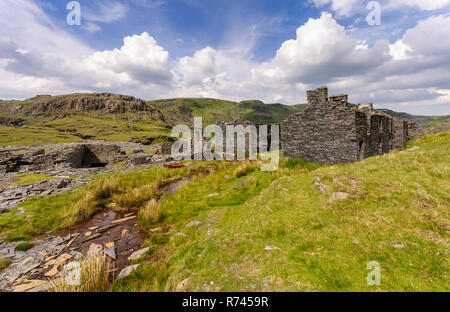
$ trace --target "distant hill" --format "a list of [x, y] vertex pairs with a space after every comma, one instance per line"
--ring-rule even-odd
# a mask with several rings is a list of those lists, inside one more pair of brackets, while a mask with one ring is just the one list
[[[172, 126], [178, 124], [192, 124], [194, 116], [202, 116], [204, 125], [222, 121], [230, 121], [240, 117], [256, 123], [279, 123], [290, 115], [304, 110], [307, 104], [288, 105], [278, 104], [266, 104], [258, 100], [249, 100], [238, 102], [209, 98], [181, 98], [146, 101], [131, 96], [106, 93], [76, 93], [65, 95], [54, 96], [48, 95], [41, 95], [22, 101], [13, 100], [5, 101], [0, 100], [0, 145], [23, 145], [70, 142], [91, 139], [97, 139], [109, 141], [132, 141], [150, 144], [168, 140]], [[449, 116], [418, 116], [386, 110], [392, 116], [399, 117], [419, 123], [423, 127], [428, 127], [446, 119]]]
[[392, 116], [418, 123], [418, 124], [424, 128], [427, 128], [432, 126], [437, 123], [441, 122], [449, 118], [450, 116], [430, 116], [414, 115], [403, 112], [397, 112], [390, 110], [386, 109], [382, 109]]
[[177, 98], [175, 99], [169, 99], [149, 101], [147, 102], [152, 108], [160, 110], [166, 118], [172, 123], [183, 121], [191, 124], [193, 116], [202, 116], [205, 123], [213, 123], [219, 121], [230, 121], [239, 117], [243, 117], [250, 121], [260, 123], [278, 123], [285, 119], [291, 114], [305, 110], [305, 104], [294, 105], [272, 104], [266, 104], [258, 100], [250, 100], [239, 102], [235, 102], [209, 98]]
[[448, 118], [444, 120], [436, 123], [432, 126], [426, 129], [426, 133], [429, 134], [433, 134], [445, 132], [450, 131], [450, 118]]

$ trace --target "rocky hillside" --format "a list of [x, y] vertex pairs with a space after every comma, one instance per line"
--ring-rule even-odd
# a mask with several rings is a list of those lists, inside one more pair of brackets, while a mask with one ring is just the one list
[[47, 95], [41, 95], [22, 101], [3, 101], [0, 105], [4, 106], [4, 111], [14, 114], [26, 114], [30, 113], [35, 114], [59, 111], [69, 111], [73, 110], [84, 111], [92, 111], [103, 110], [110, 113], [118, 113], [144, 111], [150, 110], [144, 101], [130, 96], [105, 93], [95, 93], [85, 94], [75, 93], [75, 94], [55, 96]]
[[[103, 270], [118, 272], [114, 283], [94, 283], [90, 281], [114, 281], [108, 278], [81, 280], [80, 289], [57, 287], [56, 291], [94, 291], [155, 292], [159, 291], [220, 292], [366, 291], [377, 292], [448, 291], [448, 247], [450, 224], [448, 212], [450, 207], [448, 157], [450, 153], [450, 132], [425, 136], [402, 151], [395, 151], [358, 162], [331, 166], [314, 164], [301, 160], [281, 159], [278, 170], [269, 173], [260, 170], [259, 162], [186, 161], [183, 168], [170, 169], [163, 166], [130, 167], [116, 164], [100, 173], [89, 168], [77, 168], [70, 180], [63, 179], [52, 169], [43, 174], [8, 176], [7, 188], [0, 195], [14, 201], [25, 193], [28, 198], [0, 215], [0, 283], [0, 291], [47, 291], [64, 273], [64, 264], [79, 260], [81, 268], [90, 268], [82, 262], [95, 250], [112, 262]], [[380, 268], [380, 284], [368, 283], [374, 264]], [[76, 185], [75, 191], [66, 190]]]
[[450, 118], [448, 118], [445, 120], [437, 123], [431, 127], [427, 129], [426, 133], [429, 134], [433, 134], [450, 131]]
[[[115, 141], [138, 142], [146, 144], [151, 144], [167, 140], [172, 126], [178, 124], [191, 124], [194, 116], [202, 116], [204, 124], [214, 123], [224, 120], [228, 121], [241, 117], [256, 123], [279, 123], [290, 115], [304, 110], [305, 104], [292, 105], [274, 104], [266, 104], [258, 100], [250, 100], [237, 102], [208, 98], [182, 98], [145, 101], [131, 96], [106, 93], [77, 93], [73, 94], [55, 96], [47, 95], [41, 95], [22, 101], [11, 100], [7, 101], [0, 100], [0, 145], [26, 145], [71, 142], [89, 139], [99, 139], [109, 141]], [[425, 128], [449, 117], [417, 116], [389, 111], [391, 115], [417, 122]]]
[[432, 116], [414, 115], [402, 112], [397, 112], [390, 110], [383, 109], [383, 111], [385, 111], [392, 116], [414, 122], [418, 124], [424, 128], [427, 128], [433, 125], [449, 118], [450, 116]]
[[294, 105], [290, 106], [281, 104], [266, 104], [258, 100], [250, 100], [239, 102], [235, 102], [209, 98], [179, 98], [177, 99], [172, 99], [156, 100], [147, 102], [152, 108], [160, 110], [164, 115], [166, 119], [173, 123], [181, 121], [191, 123], [193, 116], [202, 116], [205, 122], [211, 123], [219, 121], [230, 121], [239, 117], [243, 117], [249, 121], [263, 123], [276, 123], [280, 122], [286, 118], [291, 114], [305, 110], [305, 104]]

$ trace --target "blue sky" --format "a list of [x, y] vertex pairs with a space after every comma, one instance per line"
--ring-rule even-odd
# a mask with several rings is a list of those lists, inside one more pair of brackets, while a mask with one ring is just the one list
[[57, 94], [76, 92], [108, 92], [128, 94], [146, 99], [174, 97], [213, 97], [233, 100], [260, 99], [268, 103], [294, 104], [304, 102], [306, 90], [327, 84], [331, 93], [349, 93], [351, 102], [374, 102], [376, 106], [419, 114], [450, 114], [450, 0], [380, 0], [381, 25], [369, 26], [365, 18], [369, 13], [366, 0], [270, 0], [79, 0], [81, 7], [81, 25], [67, 26], [67, 0], [2, 0], [0, 7], [0, 99], [21, 99], [44, 93]]

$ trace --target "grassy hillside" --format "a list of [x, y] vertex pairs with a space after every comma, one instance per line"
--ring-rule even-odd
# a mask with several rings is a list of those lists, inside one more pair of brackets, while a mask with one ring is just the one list
[[162, 121], [153, 119], [143, 114], [135, 113], [126, 113], [114, 114], [102, 112], [83, 112], [76, 111], [72, 112], [66, 112], [58, 118], [50, 116], [43, 116], [30, 118], [25, 117], [25, 121], [24, 125], [20, 127], [0, 126], [0, 146], [13, 145], [26, 145], [56, 143], [62, 143], [82, 141], [86, 139], [97, 139], [109, 141], [134, 141], [151, 143], [159, 138], [163, 140], [169, 135], [170, 127]]
[[275, 123], [280, 122], [285, 119], [291, 114], [304, 110], [304, 105], [295, 105], [291, 106], [280, 104], [266, 104], [258, 100], [251, 100], [239, 102], [234, 102], [215, 99], [203, 98], [178, 98], [176, 99], [157, 100], [146, 102], [153, 108], [160, 110], [169, 119], [172, 124], [180, 121], [191, 122], [194, 116], [202, 116], [205, 124], [212, 123], [219, 121], [230, 121], [239, 117], [243, 117], [250, 121], [265, 123]]
[[8, 118], [25, 120], [23, 126], [17, 127], [2, 125], [0, 129], [0, 146], [74, 142], [89, 139], [97, 139], [109, 141], [131, 141], [151, 144], [167, 140], [172, 126], [178, 124], [191, 124], [194, 116], [203, 116], [204, 125], [224, 120], [230, 121], [241, 116], [255, 122], [264, 122], [269, 123], [281, 121], [291, 114], [302, 110], [304, 105], [289, 106], [278, 104], [267, 105], [260, 101], [245, 101], [240, 103], [215, 99], [193, 99], [185, 98], [150, 101], [146, 102], [128, 96], [98, 93], [100, 94], [75, 94], [59, 96], [42, 95], [23, 101], [0, 101], [0, 115]]
[[421, 127], [426, 128], [430, 127], [447, 119], [450, 118], [450, 116], [430, 116], [412, 115], [407, 113], [401, 112], [396, 112], [391, 110], [383, 109], [385, 111], [391, 115], [391, 116], [400, 118], [418, 123]]
[[[183, 235], [154, 234], [149, 242], [155, 249], [152, 259], [161, 259], [154, 264], [144, 266], [132, 277], [122, 283], [119, 290], [174, 290], [180, 281], [187, 279], [187, 288], [192, 291], [310, 291], [444, 291], [450, 290], [448, 257], [450, 222], [449, 216], [450, 200], [450, 169], [448, 159], [450, 152], [450, 133], [426, 137], [417, 144], [418, 150], [392, 153], [382, 156], [370, 158], [358, 163], [320, 167], [294, 161], [286, 161], [281, 169], [271, 174], [260, 172], [254, 167], [248, 170], [230, 169], [196, 181], [175, 194], [166, 197], [162, 203], [167, 215], [163, 225]], [[365, 266], [373, 260], [381, 265], [381, 286], [369, 286], [365, 280], [369, 271]], [[331, 194], [338, 191], [349, 193], [348, 199], [331, 201]], [[314, 182], [317, 176], [330, 189], [321, 193]], [[191, 219], [203, 222], [198, 228], [185, 228]], [[164, 235], [169, 242], [162, 246], [157, 243], [157, 235]], [[245, 180], [249, 182], [243, 187], [235, 188]], [[273, 246], [280, 249], [267, 250], [266, 246]], [[217, 197], [209, 197], [210, 193], [219, 193]]]
[[[167, 140], [173, 125], [180, 124], [192, 124], [194, 116], [202, 116], [204, 125], [210, 124], [219, 121], [230, 121], [239, 117], [243, 117], [253, 122], [260, 123], [279, 123], [290, 115], [305, 110], [305, 104], [292, 105], [274, 104], [265, 104], [258, 100], [252, 100], [237, 102], [206, 98], [184, 98], [144, 101], [130, 96], [105, 93], [93, 93], [91, 94], [73, 94], [57, 96], [42, 95], [23, 101], [0, 101], [0, 117], [8, 118], [8, 123], [1, 125], [0, 119], [0, 146], [11, 145], [24, 145], [73, 142], [88, 139], [98, 139], [110, 141], [132, 141], [150, 144]], [[448, 117], [417, 116], [389, 111], [391, 115], [415, 121], [425, 127], [440, 121]], [[14, 126], [14, 120], [20, 119], [24, 126]]]
[[[450, 152], [450, 132], [425, 137], [415, 144], [416, 149], [394, 152], [355, 163], [336, 165], [317, 165], [298, 160], [282, 160], [280, 167], [276, 172], [260, 172], [258, 162], [200, 162], [191, 167], [170, 170], [161, 168], [154, 168], [124, 173], [110, 173], [83, 187], [74, 193], [59, 195], [50, 200], [45, 198], [31, 200], [21, 205], [25, 210], [24, 215], [16, 215], [14, 211], [0, 216], [0, 234], [11, 239], [20, 239], [50, 230], [60, 229], [80, 221], [105, 207], [125, 209], [140, 209], [139, 223], [151, 235], [145, 244], [151, 247], [151, 254], [135, 273], [116, 285], [116, 291], [174, 291], [183, 279], [189, 291], [450, 291], [448, 257], [449, 247], [450, 169], [448, 159]], [[185, 176], [193, 176], [192, 182], [171, 195], [164, 195], [158, 204], [149, 202], [161, 196], [154, 189], [159, 184]], [[381, 267], [381, 286], [369, 286], [366, 281], [368, 262], [377, 261]], [[349, 197], [339, 200], [332, 200], [334, 192], [345, 192]], [[185, 227], [193, 220], [203, 222], [197, 227]], [[315, 182], [318, 178], [326, 187], [321, 192]]]

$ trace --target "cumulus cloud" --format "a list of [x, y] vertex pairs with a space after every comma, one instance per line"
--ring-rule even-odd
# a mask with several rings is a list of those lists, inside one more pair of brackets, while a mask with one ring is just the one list
[[416, 7], [422, 10], [426, 10], [429, 11], [434, 10], [441, 9], [449, 5], [450, 5], [450, 0], [389, 0], [388, 5], [387, 3], [386, 8], [395, 7], [408, 6], [412, 7]]
[[195, 54], [191, 57], [188, 56], [181, 58], [178, 64], [178, 70], [187, 86], [190, 86], [201, 83], [205, 77], [213, 77], [215, 74], [215, 63], [216, 59], [217, 51], [210, 47], [207, 47], [203, 49], [195, 52]]
[[315, 6], [319, 8], [323, 8], [327, 6], [329, 6], [331, 10], [335, 11], [339, 15], [344, 16], [348, 16], [354, 11], [356, 6], [362, 2], [361, 0], [310, 0]]
[[[450, 15], [432, 16], [419, 22], [416, 26], [408, 30], [396, 41], [379, 40], [372, 44], [353, 38], [351, 31], [338, 23], [330, 13], [322, 13], [319, 18], [311, 19], [297, 29], [295, 37], [281, 44], [274, 57], [263, 62], [256, 62], [245, 49], [204, 47], [190, 55], [171, 60], [169, 53], [147, 32], [125, 37], [121, 47], [104, 51], [96, 51], [55, 25], [50, 17], [43, 12], [40, 7], [27, 0], [3, 0], [0, 4], [0, 98], [23, 98], [43, 93], [67, 93], [79, 91], [102, 91], [129, 94], [147, 99], [183, 96], [190, 97], [213, 97], [233, 100], [260, 99], [268, 103], [278, 102], [292, 104], [305, 102], [305, 90], [328, 84], [332, 93], [348, 93], [352, 102], [373, 103], [391, 108], [422, 112], [427, 109], [430, 114], [448, 112], [450, 101], [450, 43], [447, 39], [450, 26]], [[332, 4], [330, 0], [317, 0], [317, 4]], [[332, 2], [345, 13], [344, 6], [340, 7], [337, 2]], [[17, 20], [24, 21], [19, 26]]]
[[83, 64], [87, 67], [100, 71], [108, 71], [120, 75], [126, 75], [129, 79], [142, 83], [167, 84], [172, 80], [172, 73], [169, 64], [169, 53], [157, 44], [156, 40], [146, 32], [140, 35], [136, 35], [125, 37], [123, 46], [119, 49], [97, 52], [85, 59]]
[[369, 71], [370, 69], [380, 65], [388, 59], [388, 45], [387, 41], [379, 41], [373, 48], [369, 49], [363, 48], [358, 40], [349, 37], [344, 27], [338, 24], [334, 18], [328, 13], [323, 13], [319, 19], [311, 19], [304, 25], [298, 28], [296, 34], [296, 39], [285, 41], [277, 52], [274, 62], [282, 70], [288, 81], [297, 81], [317, 83], [329, 81], [335, 78], [349, 76]]

